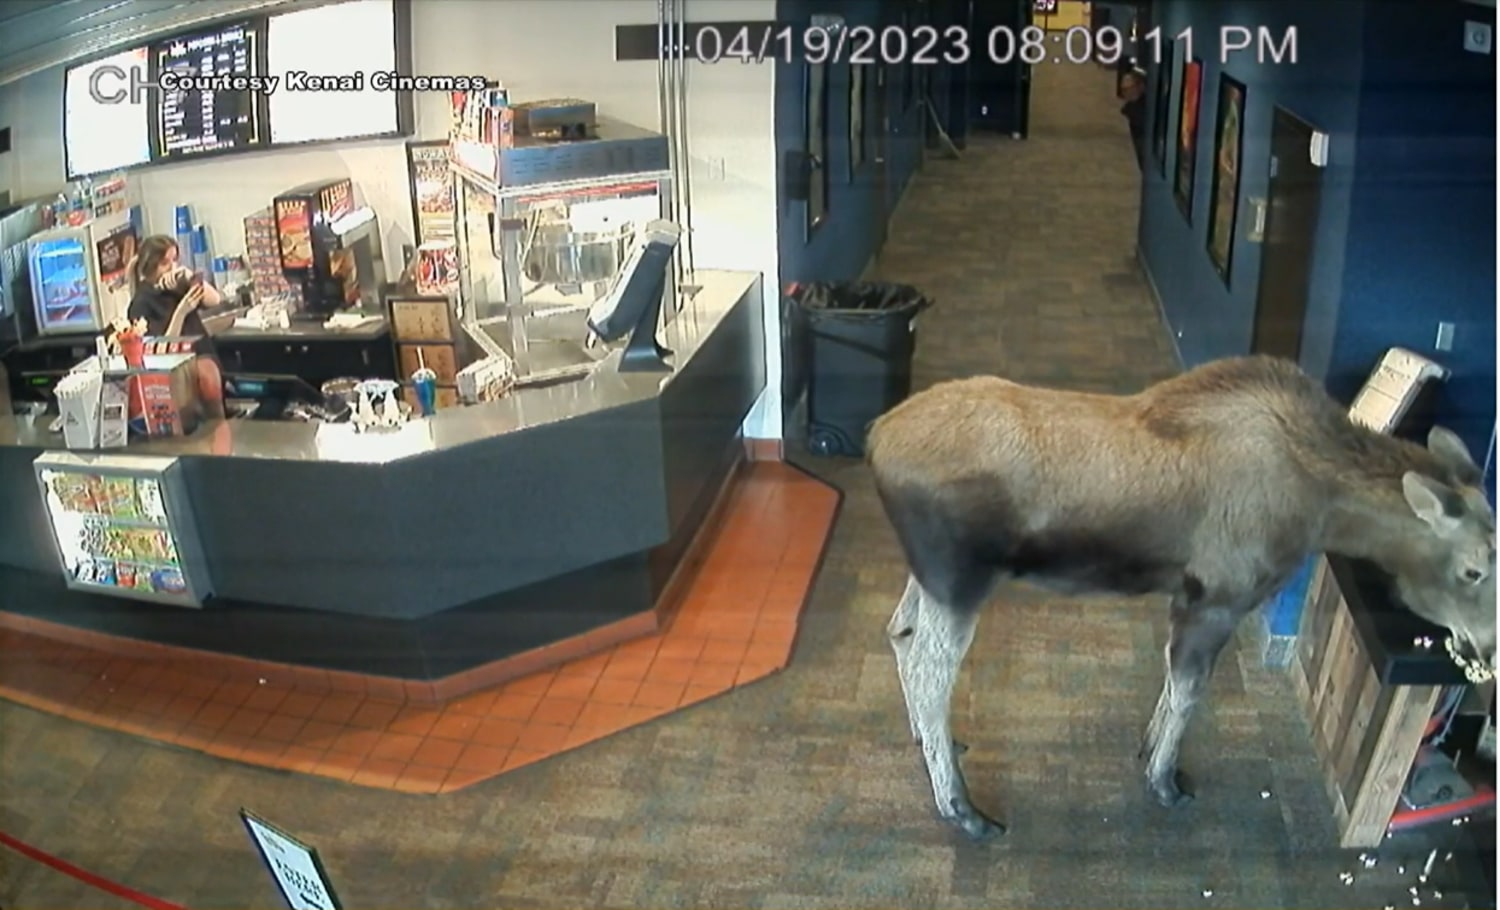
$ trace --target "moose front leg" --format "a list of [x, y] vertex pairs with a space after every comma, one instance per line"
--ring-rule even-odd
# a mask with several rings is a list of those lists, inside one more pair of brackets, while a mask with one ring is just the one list
[[1205, 694], [1217, 658], [1233, 634], [1241, 614], [1226, 608], [1190, 606], [1174, 599], [1169, 643], [1166, 648], [1167, 671], [1162, 692], [1146, 732], [1142, 753], [1147, 757], [1146, 778], [1150, 793], [1162, 806], [1175, 807], [1190, 802], [1194, 795], [1185, 788], [1177, 765], [1181, 742], [1192, 712]]

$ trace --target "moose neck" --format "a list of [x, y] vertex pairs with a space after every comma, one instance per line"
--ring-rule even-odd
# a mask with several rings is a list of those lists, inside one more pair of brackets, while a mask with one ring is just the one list
[[1394, 572], [1419, 555], [1414, 548], [1419, 546], [1421, 523], [1406, 502], [1402, 488], [1402, 476], [1412, 470], [1440, 479], [1446, 474], [1437, 458], [1425, 447], [1349, 424], [1347, 431], [1336, 433], [1323, 476], [1332, 492], [1324, 522], [1320, 550], [1358, 559], [1366, 559]]

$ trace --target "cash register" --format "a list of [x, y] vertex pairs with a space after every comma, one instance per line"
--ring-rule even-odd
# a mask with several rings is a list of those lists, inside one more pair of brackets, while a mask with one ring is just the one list
[[225, 374], [223, 383], [226, 415], [231, 419], [339, 422], [350, 418], [350, 409], [341, 401], [330, 399], [304, 380], [294, 375], [233, 373]]

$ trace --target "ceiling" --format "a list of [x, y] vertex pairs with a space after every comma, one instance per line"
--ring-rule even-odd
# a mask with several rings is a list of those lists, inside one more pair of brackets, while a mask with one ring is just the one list
[[286, 4], [290, 0], [5, 0], [0, 3], [0, 20], [7, 24], [0, 32], [0, 86], [51, 67], [98, 53], [112, 47], [230, 15]]

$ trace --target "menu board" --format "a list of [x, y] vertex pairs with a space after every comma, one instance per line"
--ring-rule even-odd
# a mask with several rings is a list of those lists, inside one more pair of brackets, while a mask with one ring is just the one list
[[[156, 134], [158, 158], [167, 160], [261, 144], [261, 123], [251, 79], [259, 74], [258, 34], [249, 23], [239, 23], [167, 40], [152, 46], [153, 73], [159, 85]], [[186, 89], [168, 82], [191, 77], [192, 86]]]
[[[353, 0], [270, 16], [268, 28], [268, 75], [281, 79], [281, 87], [268, 97], [271, 141], [282, 144], [383, 135], [398, 131], [398, 94], [375, 81], [374, 74], [397, 70], [396, 35], [393, 0]], [[348, 80], [348, 84], [312, 90], [297, 84], [298, 74], [330, 74]]]
[[102, 173], [147, 163], [151, 156], [149, 94], [137, 84], [146, 81], [148, 62], [147, 48], [142, 46], [69, 68], [65, 75], [63, 131], [67, 179]]

